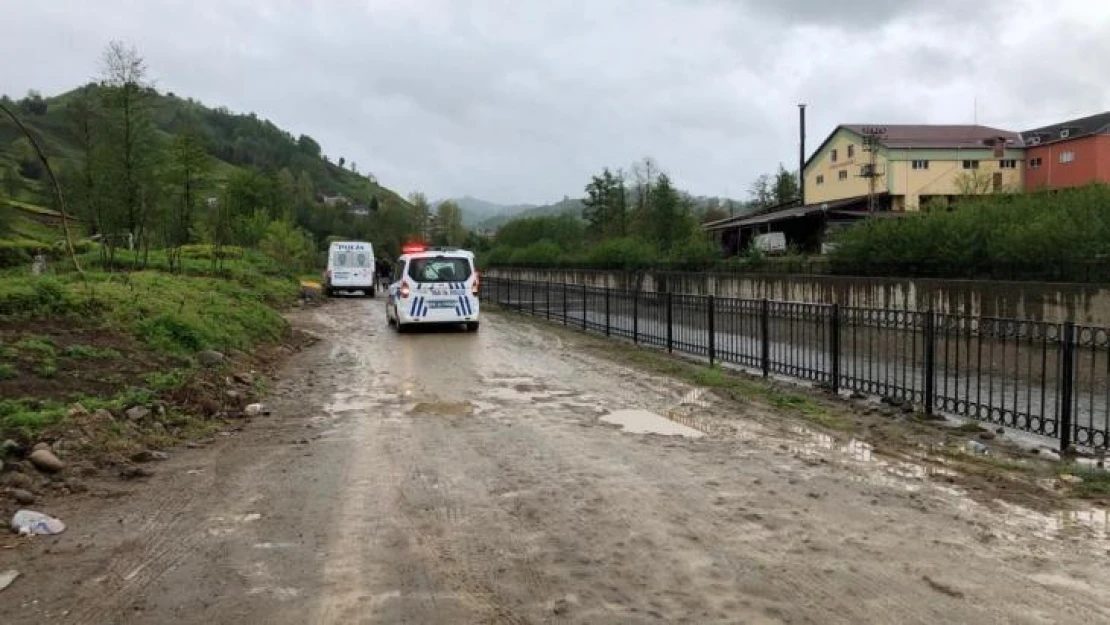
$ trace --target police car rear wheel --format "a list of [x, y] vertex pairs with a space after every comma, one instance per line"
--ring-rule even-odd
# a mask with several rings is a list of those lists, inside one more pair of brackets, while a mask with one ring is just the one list
[[466, 330], [469, 332], [474, 332], [478, 331], [479, 327], [479, 322], [466, 322]]

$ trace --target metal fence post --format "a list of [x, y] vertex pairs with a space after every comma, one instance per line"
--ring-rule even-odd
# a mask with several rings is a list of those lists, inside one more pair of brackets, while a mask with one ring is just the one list
[[582, 330], [587, 330], [587, 305], [588, 299], [587, 288], [586, 284], [582, 284]]
[[761, 351], [761, 365], [763, 377], [768, 377], [770, 372], [770, 353], [769, 302], [766, 298], [761, 300], [761, 334], [762, 338]]
[[639, 332], [638, 316], [639, 302], [639, 290], [632, 290], [633, 300], [633, 309], [632, 313], [633, 331], [633, 337], [634, 343], [638, 344]]
[[667, 290], [666, 295], [666, 345], [668, 353], [673, 352], [673, 293]]
[[607, 284], [604, 288], [604, 303], [605, 325], [605, 335], [609, 337], [611, 332], [610, 311], [610, 289]]
[[707, 316], [708, 356], [710, 367], [714, 364], [716, 355], [715, 344], [715, 299], [713, 295], [709, 295], [706, 300], [707, 306]]
[[833, 394], [838, 394], [840, 389], [840, 309], [838, 303], [833, 303], [830, 312], [830, 342], [829, 346], [830, 370], [830, 389]]
[[551, 281], [550, 276], [548, 276], [545, 287], [545, 303], [546, 317], [549, 321], [551, 318], [552, 303], [551, 300]]
[[533, 280], [529, 282], [530, 288], [530, 313], [532, 316], [536, 316], [536, 282]]
[[568, 320], [569, 316], [567, 294], [568, 286], [565, 280], [562, 284], [562, 319], [565, 326], [569, 324]]
[[934, 410], [935, 380], [935, 315], [931, 308], [925, 312], [923, 341], [924, 363], [924, 410], [927, 415], [932, 415]]
[[1063, 330], [1061, 340], [1061, 374], [1060, 395], [1061, 399], [1059, 431], [1061, 453], [1068, 451], [1070, 447], [1072, 431], [1072, 418], [1075, 353], [1075, 327], [1073, 322], [1067, 320], [1063, 325]]

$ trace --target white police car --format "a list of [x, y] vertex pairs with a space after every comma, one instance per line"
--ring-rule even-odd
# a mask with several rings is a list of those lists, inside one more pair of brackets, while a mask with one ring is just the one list
[[476, 331], [479, 327], [479, 277], [472, 252], [459, 249], [433, 248], [408, 244], [395, 266], [386, 304], [387, 321], [401, 332], [418, 325], [451, 324], [464, 324], [468, 331]]

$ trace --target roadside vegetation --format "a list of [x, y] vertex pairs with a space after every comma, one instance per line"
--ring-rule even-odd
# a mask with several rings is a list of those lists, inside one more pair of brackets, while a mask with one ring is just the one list
[[[236, 115], [153, 89], [143, 60], [135, 50], [113, 42], [102, 57], [102, 74], [86, 87], [49, 99], [33, 93], [18, 101], [0, 97], [0, 104], [24, 126], [0, 116], [0, 443], [0, 457], [27, 458], [34, 444], [45, 442], [64, 458], [127, 463], [133, 454], [208, 435], [239, 415], [265, 391], [264, 371], [280, 345], [298, 344], [281, 312], [301, 295], [300, 276], [318, 276], [323, 248], [334, 238], [368, 238], [387, 253], [409, 239], [422, 218], [412, 205], [342, 158], [333, 163], [310, 136], [294, 137], [255, 115]], [[49, 173], [59, 180], [74, 254], [62, 230], [63, 215]]]
[[1085, 279], [1087, 271], [1110, 271], [1110, 185], [1092, 185], [1085, 188], [1049, 193], [987, 195], [963, 200], [953, 207], [937, 207], [900, 219], [872, 219], [844, 231], [836, 240], [837, 245], [830, 255], [830, 267], [835, 273], [865, 275], [873, 274], [961, 278], [986, 277], [1033, 279]]
[[529, 217], [511, 220], [500, 227], [481, 260], [489, 266], [572, 267], [627, 269], [664, 266], [702, 268], [719, 263], [719, 253], [712, 241], [703, 234], [699, 224], [760, 209], [796, 196], [797, 188], [794, 176], [781, 167], [776, 176], [761, 176], [752, 189], [750, 201], [741, 203], [715, 198], [695, 198], [679, 190], [667, 174], [649, 157], [633, 165], [629, 173], [606, 168], [586, 184], [581, 213]]

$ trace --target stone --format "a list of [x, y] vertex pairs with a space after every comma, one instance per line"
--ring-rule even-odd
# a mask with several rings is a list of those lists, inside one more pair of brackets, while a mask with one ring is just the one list
[[6, 457], [18, 455], [18, 452], [21, 446], [15, 440], [7, 439], [0, 443], [0, 457]]
[[198, 361], [202, 366], [211, 367], [224, 363], [226, 361], [226, 357], [223, 353], [213, 350], [205, 350], [197, 353], [196, 357]]
[[236, 402], [242, 399], [242, 394], [239, 390], [230, 389], [224, 392], [227, 399], [233, 402]]
[[45, 442], [39, 442], [33, 446], [32, 451], [36, 451], [45, 450], [50, 451], [52, 450], [50, 444]]
[[248, 417], [254, 417], [262, 415], [264, 412], [264, 408], [262, 404], [258, 403], [247, 405], [244, 410], [244, 415]]
[[5, 474], [3, 480], [3, 484], [14, 489], [20, 489], [29, 491], [33, 489], [35, 482], [31, 476], [25, 473], [12, 471]]
[[163, 452], [151, 450], [141, 450], [131, 456], [131, 462], [142, 463], [156, 461], [164, 461], [169, 459], [169, 455]]
[[1059, 479], [1065, 483], [1074, 484], [1078, 484], [1083, 482], [1082, 478], [1078, 476], [1070, 474], [1062, 474]]
[[900, 409], [903, 414], [912, 414], [915, 410], [914, 406], [911, 402], [907, 401], [907, 402], [902, 403]]
[[11, 493], [12, 497], [21, 505], [30, 505], [35, 503], [36, 499], [35, 495], [26, 489], [12, 489]]
[[129, 420], [135, 422], [140, 421], [151, 415], [151, 410], [144, 406], [134, 406], [126, 410], [125, 415]]
[[234, 376], [235, 381], [248, 386], [254, 384], [254, 378], [252, 374], [244, 372], [240, 373], [236, 373]]
[[100, 424], [105, 424], [113, 422], [115, 419], [114, 415], [106, 409], [97, 409], [91, 416], [91, 420], [95, 423]]
[[995, 439], [997, 435], [995, 433], [988, 431], [983, 431], [978, 434], [978, 438], [981, 440], [991, 440]]
[[65, 469], [65, 463], [56, 456], [53, 452], [48, 449], [39, 449], [33, 452], [29, 457], [30, 462], [41, 471], [49, 473], [57, 473]]
[[72, 418], [87, 415], [89, 411], [80, 403], [75, 403], [69, 408], [68, 412], [68, 416]]
[[119, 474], [122, 479], [134, 479], [145, 478], [153, 476], [153, 471], [140, 466], [129, 465], [122, 468]]

